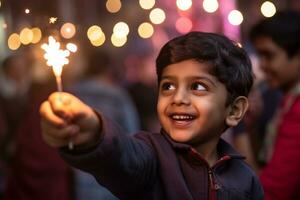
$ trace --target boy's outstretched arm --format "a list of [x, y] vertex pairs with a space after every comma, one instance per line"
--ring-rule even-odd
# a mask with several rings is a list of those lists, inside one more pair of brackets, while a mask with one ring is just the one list
[[51, 94], [47, 101], [44, 102], [40, 107], [42, 135], [46, 143], [53, 147], [62, 147], [67, 146], [71, 140], [75, 146], [90, 146], [96, 143], [100, 139], [101, 135], [101, 123], [94, 111], [88, 106], [82, 102], [74, 96], [68, 93], [60, 93], [56, 92], [56, 93]]

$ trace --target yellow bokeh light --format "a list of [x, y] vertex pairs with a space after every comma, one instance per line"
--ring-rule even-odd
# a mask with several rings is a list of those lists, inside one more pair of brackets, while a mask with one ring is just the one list
[[142, 8], [146, 10], [148, 10], [154, 7], [155, 3], [155, 0], [139, 0], [139, 3], [141, 7]]
[[32, 28], [31, 30], [33, 34], [33, 37], [31, 43], [35, 44], [39, 42], [41, 40], [42, 34], [41, 30], [39, 28], [35, 27], [36, 28]]
[[218, 8], [219, 6], [219, 4], [217, 0], [204, 0], [203, 3], [203, 8], [206, 12], [211, 13], [215, 12]]
[[113, 28], [113, 33], [115, 36], [120, 38], [125, 37], [128, 35], [129, 31], [129, 26], [124, 22], [118, 22]]
[[66, 47], [70, 52], [75, 53], [77, 50], [78, 49], [76, 44], [72, 43], [67, 43]]
[[184, 11], [190, 9], [192, 5], [192, 0], [176, 0], [176, 4], [178, 8], [179, 9]]
[[20, 33], [20, 40], [22, 44], [26, 45], [32, 42], [33, 38], [33, 34], [32, 30], [28, 28], [24, 28]]
[[271, 2], [269, 1], [265, 1], [261, 6], [261, 13], [266, 17], [271, 17], [276, 13], [276, 9], [275, 5]]
[[118, 37], [114, 34], [112, 34], [111, 39], [112, 44], [116, 47], [120, 47], [124, 46], [127, 41], [127, 37]]
[[8, 39], [8, 45], [9, 49], [14, 50], [16, 50], [20, 47], [21, 43], [19, 35], [16, 33], [14, 33], [10, 35]]
[[151, 22], [154, 24], [160, 24], [164, 22], [166, 17], [165, 13], [162, 9], [158, 8], [154, 8], [156, 9], [153, 9], [150, 13], [149, 17]]
[[87, 32], [87, 38], [88, 36], [89, 40], [94, 41], [98, 40], [102, 37], [103, 33], [102, 29], [98, 26], [96, 25], [94, 25], [90, 27]]
[[243, 16], [241, 12], [237, 10], [233, 10], [229, 13], [228, 18], [229, 23], [235, 26], [239, 25], [241, 24], [243, 20]]
[[69, 39], [73, 37], [75, 35], [76, 31], [75, 25], [71, 23], [67, 23], [63, 24], [63, 25], [60, 30], [60, 32], [62, 36], [63, 37], [67, 39]]
[[121, 8], [122, 5], [120, 0], [107, 0], [106, 4], [106, 8], [110, 13], [114, 13], [118, 12]]
[[92, 45], [97, 47], [102, 45], [102, 43], [103, 45], [106, 39], [105, 35], [103, 33], [102, 35], [99, 39], [95, 40], [90, 40], [90, 41]]
[[153, 26], [149, 23], [147, 22], [143, 22], [145, 23], [140, 24], [138, 28], [138, 33], [141, 38], [149, 38], [153, 35], [154, 31], [154, 30]]

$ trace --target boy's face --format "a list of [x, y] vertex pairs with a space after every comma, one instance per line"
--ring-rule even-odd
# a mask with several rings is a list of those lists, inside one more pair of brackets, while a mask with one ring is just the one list
[[271, 38], [267, 37], [260, 37], [254, 40], [254, 45], [256, 50], [260, 58], [260, 65], [265, 75], [266, 80], [272, 88], [280, 88], [286, 91], [290, 89], [299, 81], [300, 73], [300, 65], [299, 56], [296, 55], [290, 58], [285, 51], [285, 50], [278, 46]]
[[198, 62], [194, 60], [186, 60], [181, 62], [169, 65], [163, 70], [162, 77], [159, 87], [159, 94], [157, 108], [159, 119], [164, 129], [174, 141], [192, 144], [202, 144], [206, 142], [217, 141], [225, 126], [225, 120], [229, 113], [226, 107], [227, 91], [225, 85], [219, 82], [217, 78], [208, 72], [209, 68], [207, 64]]

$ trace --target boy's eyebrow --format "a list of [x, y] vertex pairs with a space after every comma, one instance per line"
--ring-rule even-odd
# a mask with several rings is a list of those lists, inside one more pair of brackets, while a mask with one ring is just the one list
[[[205, 80], [209, 82], [215, 87], [217, 87], [217, 84], [212, 80], [205, 76], [191, 76], [187, 78], [192, 80], [195, 79], [200, 79]], [[162, 76], [161, 80], [166, 79], [168, 79], [173, 80], [177, 78], [173, 76], [168, 76], [169, 75], [165, 76]]]

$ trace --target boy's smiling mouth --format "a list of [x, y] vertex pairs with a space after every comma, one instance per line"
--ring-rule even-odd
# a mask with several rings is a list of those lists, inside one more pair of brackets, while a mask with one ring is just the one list
[[195, 116], [190, 114], [171, 114], [170, 117], [172, 119], [178, 121], [176, 120], [180, 121], [184, 121], [191, 120], [195, 119]]
[[169, 117], [171, 120], [174, 126], [178, 128], [184, 128], [191, 124], [196, 118], [196, 115], [185, 113], [173, 113], [169, 115]]

